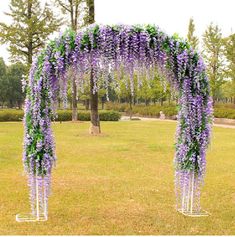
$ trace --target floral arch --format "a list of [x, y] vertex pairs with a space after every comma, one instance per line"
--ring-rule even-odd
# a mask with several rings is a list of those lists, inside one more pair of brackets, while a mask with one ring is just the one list
[[28, 219], [19, 215], [17, 217], [17, 221], [32, 220], [47, 220], [47, 201], [50, 189], [51, 171], [56, 159], [54, 143], [51, 126], [51, 121], [55, 113], [55, 105], [59, 95], [66, 100], [68, 78], [66, 76], [66, 72], [69, 67], [73, 68], [78, 76], [76, 83], [78, 87], [82, 88], [85, 82], [84, 75], [90, 71], [94, 85], [93, 89], [94, 93], [102, 86], [107, 88], [110, 83], [110, 74], [113, 82], [118, 82], [121, 70], [129, 76], [130, 89], [133, 89], [134, 73], [140, 81], [140, 75], [146, 74], [150, 81], [157, 70], [164, 74], [172, 86], [179, 91], [179, 102], [178, 125], [176, 135], [175, 172], [175, 183], [177, 198], [177, 209], [185, 214], [196, 215], [200, 212], [200, 189], [205, 172], [206, 161], [205, 157], [210, 135], [212, 110], [209, 83], [202, 58], [187, 42], [175, 36], [168, 36], [157, 27], [152, 25], [142, 26], [114, 25], [115, 26], [92, 25], [76, 34], [69, 30], [58, 38], [50, 42], [45, 48], [35, 59], [30, 71], [29, 79], [26, 85], [27, 96], [25, 106], [25, 116], [24, 120], [25, 130], [23, 162], [29, 177], [29, 182], [31, 197], [32, 216]]

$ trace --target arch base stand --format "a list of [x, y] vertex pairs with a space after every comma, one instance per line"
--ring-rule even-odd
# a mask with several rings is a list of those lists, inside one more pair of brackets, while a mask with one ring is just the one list
[[186, 216], [193, 217], [198, 217], [209, 216], [210, 214], [206, 211], [203, 210], [199, 211], [189, 211], [180, 209], [176, 211], [178, 211], [178, 212]]
[[200, 184], [198, 181], [197, 173], [196, 175], [193, 170], [189, 173], [183, 173], [181, 178], [180, 187], [180, 193], [181, 193], [178, 205], [177, 211], [185, 216], [194, 217], [198, 217], [209, 216], [210, 214], [206, 211], [202, 210], [200, 206], [200, 192], [199, 194], [200, 188]]
[[47, 221], [48, 219], [48, 213], [47, 209], [48, 205], [47, 201], [47, 189], [48, 187], [47, 183], [47, 179], [39, 176], [31, 176], [30, 179], [31, 191], [30, 189], [31, 195], [31, 208], [32, 212], [31, 213], [21, 214], [17, 214], [16, 217], [16, 221], [19, 222], [32, 222]]
[[47, 221], [47, 216], [46, 216], [42, 214], [38, 216], [37, 215], [29, 214], [17, 214], [16, 217], [16, 221], [19, 222], [32, 222], [43, 221]]

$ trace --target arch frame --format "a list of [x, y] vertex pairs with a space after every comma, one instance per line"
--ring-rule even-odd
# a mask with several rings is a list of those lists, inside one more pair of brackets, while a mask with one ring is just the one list
[[[110, 84], [109, 75], [116, 75], [112, 82], [119, 83], [121, 70], [128, 76], [130, 87], [133, 94], [134, 77], [135, 73], [139, 79], [141, 75], [146, 74], [149, 80], [153, 79], [156, 70], [164, 75], [170, 83], [179, 93], [179, 105], [178, 122], [176, 134], [176, 151], [174, 159], [175, 167], [175, 182], [177, 210], [184, 214], [193, 216], [203, 214], [200, 205], [200, 189], [203, 183], [206, 167], [206, 150], [210, 140], [212, 117], [212, 103], [208, 78], [203, 60], [199, 53], [192, 48], [188, 42], [175, 35], [169, 36], [154, 25], [139, 26], [117, 25], [111, 26], [93, 24], [76, 34], [70, 29], [48, 44], [33, 61], [26, 87], [26, 92], [24, 126], [25, 128], [23, 162], [29, 179], [32, 215], [38, 217], [33, 220], [47, 220], [47, 210], [41, 219], [37, 211], [38, 206], [47, 205], [50, 188], [51, 172], [56, 160], [54, 140], [51, 125], [51, 121], [56, 114], [56, 105], [58, 97], [62, 98], [66, 104], [68, 79], [65, 73], [71, 66], [78, 76], [76, 81], [78, 88], [83, 88], [85, 82], [84, 75], [89, 71], [94, 84], [93, 93], [97, 92], [100, 86], [107, 89]], [[43, 195], [36, 195], [43, 189]], [[18, 216], [18, 221], [24, 220]]]

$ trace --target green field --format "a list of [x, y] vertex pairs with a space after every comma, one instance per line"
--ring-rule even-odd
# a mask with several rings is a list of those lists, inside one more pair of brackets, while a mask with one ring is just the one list
[[102, 122], [102, 135], [93, 137], [88, 134], [89, 122], [77, 123], [66, 122], [54, 124], [58, 158], [57, 167], [53, 170], [52, 195], [49, 200], [49, 221], [39, 223], [16, 223], [15, 214], [22, 212], [29, 211], [28, 192], [26, 177], [21, 174], [23, 170], [21, 161], [23, 128], [22, 124], [18, 122], [0, 123], [0, 170], [1, 174], [0, 183], [0, 234], [11, 235], [29, 234], [34, 235], [46, 234], [51, 235], [76, 234], [121, 235], [167, 234], [182, 235], [199, 234], [218, 235], [235, 234], [235, 129], [223, 128], [214, 128], [211, 145], [208, 151], [208, 157], [207, 173], [201, 199], [203, 208], [212, 214], [208, 217], [192, 218], [183, 216], [175, 211], [174, 178], [174, 169], [173, 165], [175, 122], [145, 121]]

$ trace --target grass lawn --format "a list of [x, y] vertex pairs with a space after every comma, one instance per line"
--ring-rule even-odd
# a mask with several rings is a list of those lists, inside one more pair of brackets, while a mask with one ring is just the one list
[[46, 234], [54, 235], [73, 234], [92, 234], [115, 235], [150, 234], [155, 235], [162, 234], [195, 234], [222, 235], [235, 234], [235, 129], [223, 128], [214, 128], [212, 142], [208, 152], [208, 157], [207, 173], [201, 199], [202, 207], [212, 214], [208, 217], [192, 218], [183, 216], [175, 211], [174, 176], [173, 158], [174, 154], [174, 137], [176, 124], [172, 122], [148, 121], [125, 121], [121, 122], [105, 122], [101, 123], [103, 135], [95, 137], [88, 135], [89, 122], [77, 123], [65, 122], [61, 124], [57, 123], [53, 125], [56, 139], [58, 162], [53, 172], [52, 189], [52, 195], [49, 200], [49, 218], [48, 222], [32, 223], [16, 223], [15, 214], [29, 211], [28, 191], [26, 177], [22, 175], [23, 168], [21, 162], [23, 127], [21, 123], [16, 122], [0, 123], [0, 170], [1, 174], [0, 183], [0, 234], [23, 235], [29, 234], [33, 235]]

